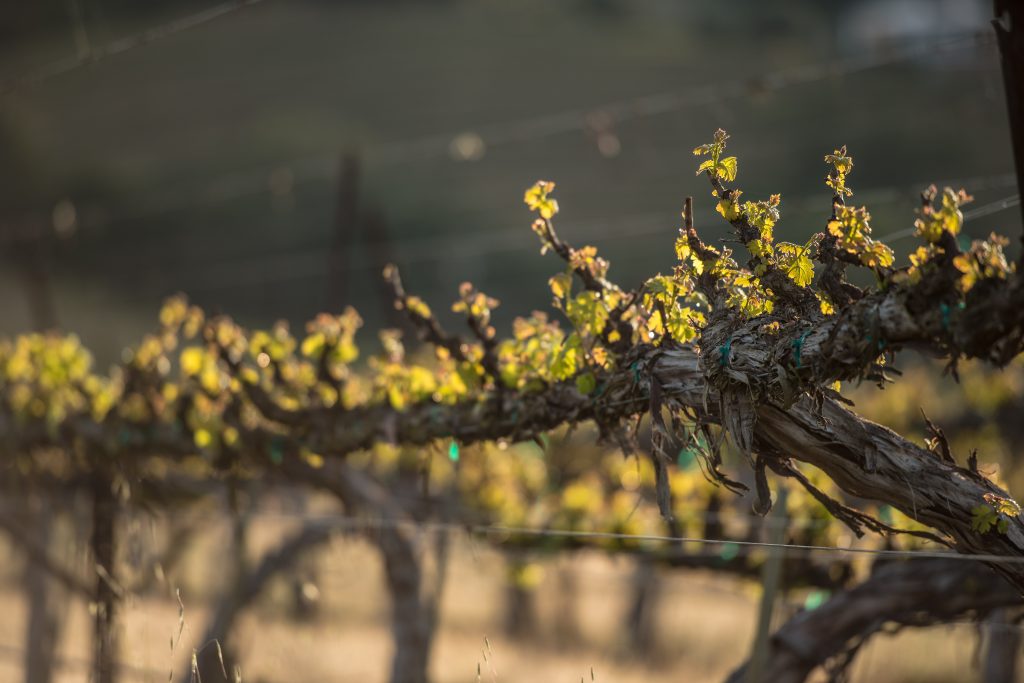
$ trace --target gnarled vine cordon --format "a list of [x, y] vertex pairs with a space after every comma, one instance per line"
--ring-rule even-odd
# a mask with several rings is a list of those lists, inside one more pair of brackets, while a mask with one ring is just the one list
[[[608, 279], [608, 265], [592, 247], [574, 248], [559, 238], [552, 222], [558, 211], [551, 182], [541, 181], [524, 198], [539, 215], [533, 226], [543, 245], [564, 260], [566, 270], [550, 280], [555, 307], [569, 323], [568, 331], [541, 312], [516, 321], [512, 338], [499, 338], [489, 320], [496, 301], [465, 284], [453, 309], [468, 321], [470, 341], [445, 331], [424, 301], [406, 293], [395, 270], [387, 272], [399, 306], [435, 352], [435, 358], [412, 363], [397, 333], [381, 333], [383, 353], [358, 370], [355, 334], [361, 322], [354, 311], [317, 317], [300, 342], [283, 325], [250, 333], [225, 318], [207, 319], [181, 297], [164, 306], [159, 332], [148, 337], [108, 376], [93, 373], [89, 355], [74, 337], [29, 335], [0, 346], [3, 448], [11, 453], [52, 446], [68, 447], [89, 461], [128, 466], [141, 456], [200, 457], [216, 465], [274, 466], [286, 459], [345, 455], [383, 441], [422, 445], [446, 438], [464, 442], [529, 439], [561, 425], [593, 420], [606, 437], [631, 447], [631, 418], [650, 412], [655, 430], [657, 468], [670, 467], [672, 451], [688, 444], [700, 447], [709, 477], [732, 488], [742, 488], [724, 472], [718, 449], [726, 433], [754, 467], [759, 509], [769, 508], [768, 471], [804, 482], [794, 460], [820, 468], [850, 495], [885, 502], [938, 531], [959, 551], [1024, 558], [1024, 529], [1013, 499], [971, 466], [963, 468], [843, 408], [834, 382], [865, 379], [883, 382], [891, 354], [903, 347], [924, 347], [951, 360], [976, 356], [1003, 365], [1024, 349], [1024, 287], [996, 237], [961, 252], [957, 241], [965, 192], [923, 192], [916, 230], [924, 241], [907, 268], [895, 269], [891, 250], [873, 238], [866, 209], [846, 207], [852, 161], [843, 148], [826, 157], [834, 203], [825, 229], [801, 245], [774, 241], [782, 199], [740, 202], [735, 157], [723, 157], [728, 136], [719, 130], [712, 143], [696, 148], [722, 214], [750, 256], [742, 266], [728, 248], [705, 245], [693, 225], [689, 199], [676, 249], [680, 262], [671, 274], [653, 276], [636, 292], [623, 291]], [[824, 496], [828, 508], [855, 529], [891, 530], [887, 526]], [[878, 284], [865, 290], [845, 280], [847, 267], [868, 267]], [[995, 563], [1023, 591], [1024, 563]], [[991, 523], [982, 529], [978, 509], [991, 510]]]

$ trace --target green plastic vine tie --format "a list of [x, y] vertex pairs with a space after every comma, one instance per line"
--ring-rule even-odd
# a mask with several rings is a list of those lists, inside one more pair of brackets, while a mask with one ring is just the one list
[[827, 601], [831, 594], [829, 590], [819, 590], [810, 591], [805, 600], [804, 605], [805, 610], [811, 611], [819, 607]]
[[[875, 344], [877, 351], [882, 351], [886, 346], [886, 341], [880, 337]], [[869, 334], [865, 334], [865, 340], [869, 343], [874, 342], [874, 337]]]
[[454, 440], [452, 440], [449, 446], [448, 453], [449, 459], [454, 463], [458, 463], [460, 456], [460, 449], [458, 443]]
[[630, 368], [634, 374], [634, 383], [637, 384], [640, 382], [640, 372], [638, 368], [638, 361], [634, 361], [630, 366]]
[[878, 508], [878, 515], [881, 520], [886, 524], [890, 525], [890, 526], [894, 524], [894, 519], [892, 507], [885, 505]]
[[677, 464], [680, 470], [686, 470], [690, 468], [690, 466], [694, 464], [696, 457], [694, 450], [688, 447], [680, 450], [677, 457]]
[[720, 359], [719, 359], [720, 367], [726, 367], [729, 361], [731, 350], [732, 338], [730, 337], [724, 345], [719, 348]]
[[950, 310], [949, 306], [944, 301], [939, 304], [941, 316], [941, 321], [942, 327], [944, 331], [948, 332], [950, 328]]
[[800, 337], [794, 340], [792, 344], [794, 351], [794, 356], [795, 364], [797, 369], [801, 369], [801, 357], [802, 347], [806, 338], [810, 333], [812, 329], [807, 329], [802, 333]]
[[269, 450], [269, 456], [271, 460], [275, 465], [279, 465], [283, 462], [284, 454], [284, 449], [282, 440], [279, 438], [274, 438], [271, 442]]

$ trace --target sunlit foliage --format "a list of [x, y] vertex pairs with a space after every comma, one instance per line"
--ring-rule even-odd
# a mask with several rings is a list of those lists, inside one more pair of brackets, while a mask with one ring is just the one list
[[[688, 208], [674, 245], [677, 263], [669, 274], [654, 274], [635, 291], [625, 291], [609, 280], [609, 264], [593, 246], [572, 247], [559, 239], [553, 222], [560, 212], [552, 181], [538, 181], [523, 194], [544, 253], [553, 251], [563, 265], [549, 279], [553, 311], [517, 318], [508, 337], [491, 324], [498, 301], [465, 282], [450, 310], [465, 319], [469, 340], [443, 331], [426, 302], [396, 289], [396, 306], [404, 310], [432, 351], [410, 351], [398, 330], [379, 331], [377, 346], [369, 351], [356, 340], [362, 322], [355, 310], [319, 315], [297, 336], [282, 321], [265, 330], [247, 330], [225, 317], [210, 318], [180, 295], [160, 309], [158, 330], [125, 354], [121, 365], [99, 373], [76, 336], [27, 335], [0, 344], [0, 401], [28, 445], [87, 446], [126, 459], [141, 454], [195, 457], [224, 468], [233, 462], [280, 463], [289, 453], [316, 462], [334, 416], [359, 409], [367, 420], [382, 420], [384, 435], [395, 415], [424, 411], [423, 425], [441, 419], [445, 407], [467, 407], [480, 422], [507, 396], [567, 395], [600, 408], [612, 379], [626, 373], [638, 382], [637, 350], [692, 345], [706, 364], [709, 382], [726, 394], [740, 381], [749, 398], [791, 401], [804, 392], [819, 396], [834, 389], [835, 380], [866, 377], [884, 362], [883, 339], [871, 340], [839, 374], [814, 365], [804, 346], [810, 331], [867, 296], [917, 286], [932, 273], [955, 273], [955, 298], [943, 303], [941, 328], [947, 332], [970, 292], [984, 283], [1004, 281], [1015, 271], [996, 236], [953, 254], [964, 219], [959, 207], [970, 199], [964, 191], [926, 189], [914, 227], [923, 241], [905, 268], [895, 268], [893, 250], [873, 237], [867, 208], [846, 206], [853, 161], [844, 147], [825, 157], [834, 204], [824, 230], [801, 243], [776, 242], [775, 229], [782, 219], [783, 197], [741, 201], [742, 190], [725, 186], [738, 178], [737, 158], [724, 156], [729, 135], [719, 129], [711, 142], [693, 150], [702, 159], [696, 171], [709, 179], [717, 212], [732, 225], [748, 257], [742, 261], [728, 248], [702, 243]], [[653, 477], [646, 464], [635, 464], [638, 479], [607, 463], [553, 490], [538, 467], [501, 450], [493, 457], [515, 471], [495, 489], [489, 471], [459, 484], [479, 508], [507, 522], [527, 521], [543, 507], [545, 523], [638, 529], [658, 526], [644, 512], [633, 518], [629, 510]], [[751, 322], [768, 343], [786, 350], [771, 356], [772, 377], [765, 379], [732, 368], [732, 332]], [[675, 415], [686, 448], [695, 443], [713, 467], [703, 473], [720, 484], [726, 481], [717, 471], [719, 443]], [[656, 488], [684, 501], [698, 488], [675, 467], [667, 479], [655, 467]], [[875, 275], [874, 289], [859, 290], [842, 279], [845, 266], [864, 267]], [[624, 442], [630, 439], [624, 424], [598, 422], [603, 435]], [[975, 530], [1000, 529], [999, 521], [979, 512]], [[456, 456], [469, 478], [473, 468], [451, 440]], [[986, 503], [998, 517], [1009, 508]], [[658, 446], [657, 458], [677, 459]]]

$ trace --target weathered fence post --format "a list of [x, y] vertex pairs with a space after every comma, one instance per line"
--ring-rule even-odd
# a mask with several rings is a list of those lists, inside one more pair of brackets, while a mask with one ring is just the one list
[[116, 575], [117, 501], [109, 474], [99, 467], [93, 479], [92, 525], [91, 549], [95, 565], [96, 583], [96, 596], [94, 608], [94, 649], [92, 683], [116, 683], [117, 677], [118, 639], [116, 629], [116, 622], [119, 593]]
[[347, 151], [340, 157], [333, 242], [328, 257], [328, 273], [327, 310], [339, 312], [347, 302], [349, 271], [351, 260], [350, 250], [354, 242], [358, 217], [359, 173], [359, 161], [356, 155]]
[[1012, 618], [1014, 612], [1013, 608], [1002, 608], [994, 611], [983, 623], [986, 644], [983, 662], [982, 663], [982, 683], [994, 683], [1017, 680], [1017, 661], [1021, 646], [1021, 636], [1020, 627]]
[[[995, 18], [993, 22], [1001, 57], [1001, 62], [1017, 178], [1018, 192], [1024, 196], [1024, 5], [1018, 0], [995, 0], [994, 7]], [[1024, 204], [1021, 204], [1022, 217], [1024, 217]]]
[[538, 619], [536, 601], [536, 588], [529, 579], [530, 558], [524, 554], [511, 550], [506, 556], [506, 572], [504, 628], [505, 633], [508, 637], [524, 640], [538, 635]]
[[[782, 575], [783, 555], [782, 548], [770, 548], [769, 556], [762, 569], [762, 595], [756, 632], [747, 677], [747, 683], [768, 683], [760, 680], [768, 657], [772, 618], [776, 599], [781, 582]], [[779, 486], [777, 499], [769, 519], [770, 524], [767, 537], [769, 543], [780, 544], [785, 542], [787, 526], [786, 515], [787, 489]]]
[[[25, 588], [29, 605], [24, 662], [26, 683], [50, 683], [53, 679], [57, 646], [68, 594], [68, 590], [47, 572], [42, 570], [29, 558], [24, 569]], [[42, 497], [38, 492], [30, 492], [25, 507], [25, 527], [44, 551], [48, 552], [55, 546], [54, 537], [58, 531], [57, 513]]]
[[638, 556], [631, 580], [631, 601], [627, 617], [629, 653], [647, 656], [655, 654], [657, 647], [656, 608], [660, 600], [662, 586], [657, 567], [654, 561], [650, 558]]

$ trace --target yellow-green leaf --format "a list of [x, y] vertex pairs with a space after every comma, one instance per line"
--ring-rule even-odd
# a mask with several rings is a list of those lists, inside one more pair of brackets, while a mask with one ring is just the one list
[[569, 292], [571, 287], [572, 279], [571, 274], [563, 272], [549, 278], [549, 285], [554, 296], [559, 299], [565, 298]]
[[591, 394], [596, 388], [596, 384], [597, 384], [595, 376], [591, 373], [584, 373], [576, 377], [576, 387], [579, 392], [585, 395]]
[[720, 178], [729, 182], [735, 180], [737, 173], [737, 157], [728, 157], [720, 160], [715, 166], [715, 174]]
[[183, 373], [187, 376], [194, 376], [198, 374], [204, 365], [205, 352], [202, 348], [196, 347], [189, 347], [182, 351], [180, 358], [180, 362]]
[[303, 341], [301, 347], [301, 354], [310, 358], [319, 358], [323, 351], [326, 340], [325, 335], [321, 332], [316, 332], [306, 337]]

